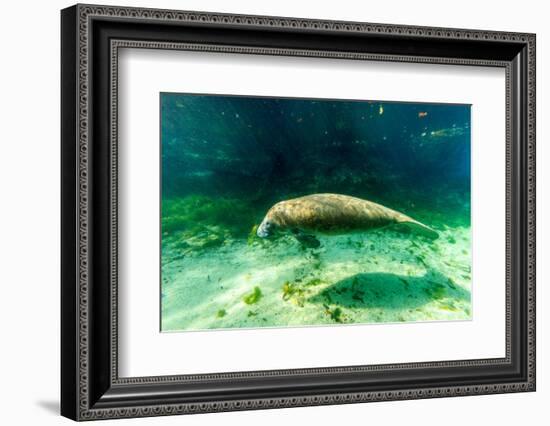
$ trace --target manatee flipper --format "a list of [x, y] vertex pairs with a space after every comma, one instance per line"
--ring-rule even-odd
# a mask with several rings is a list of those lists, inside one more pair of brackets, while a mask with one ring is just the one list
[[403, 217], [398, 219], [397, 223], [395, 226], [396, 228], [406, 232], [412, 232], [426, 237], [433, 240], [438, 239], [439, 235], [436, 231], [429, 227], [413, 219], [403, 215]]
[[293, 235], [296, 239], [298, 241], [302, 244], [302, 246], [309, 248], [318, 248], [321, 244], [319, 240], [314, 236], [309, 234], [306, 234], [301, 231], [297, 229], [293, 229], [292, 232]]

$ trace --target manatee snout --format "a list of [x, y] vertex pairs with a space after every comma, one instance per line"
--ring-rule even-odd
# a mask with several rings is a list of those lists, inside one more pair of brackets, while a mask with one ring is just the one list
[[273, 223], [266, 218], [264, 218], [264, 219], [258, 227], [256, 233], [258, 237], [263, 238], [267, 238], [273, 235], [274, 231], [274, 227]]
[[258, 226], [256, 233], [259, 238], [267, 238], [269, 235], [268, 231], [267, 231], [265, 226], [263, 222]]

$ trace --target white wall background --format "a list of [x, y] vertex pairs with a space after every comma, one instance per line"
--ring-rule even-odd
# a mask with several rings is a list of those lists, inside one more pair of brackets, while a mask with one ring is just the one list
[[[0, 85], [0, 331], [0, 395], [2, 424], [69, 424], [68, 420], [58, 416], [59, 392], [59, 175], [59, 10], [73, 3], [65, 1], [53, 0], [47, 2], [31, 1], [11, 2], [2, 5]], [[102, 4], [119, 4], [136, 6], [390, 23], [531, 32], [537, 32], [538, 182], [538, 295], [538, 391], [533, 393], [307, 408], [146, 419], [118, 420], [119, 424], [135, 424], [242, 425], [300, 424], [330, 425], [348, 422], [378, 424], [467, 425], [490, 421], [498, 425], [544, 424], [550, 395], [550, 316], [546, 311], [550, 306], [550, 293], [546, 287], [550, 274], [550, 229], [544, 218], [550, 217], [550, 168], [544, 164], [550, 161], [549, 130], [545, 119], [550, 113], [548, 82], [550, 71], [550, 34], [544, 2], [539, 0], [511, 1], [507, 0], [446, 2], [421, 0], [362, 2], [350, 0], [331, 1], [281, 0], [265, 2], [248, 0], [149, 0], [115, 1], [103, 0]]]

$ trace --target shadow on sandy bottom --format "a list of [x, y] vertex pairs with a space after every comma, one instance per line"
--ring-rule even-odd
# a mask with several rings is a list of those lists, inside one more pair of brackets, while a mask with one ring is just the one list
[[418, 308], [428, 303], [439, 300], [449, 302], [452, 310], [452, 301], [469, 301], [471, 296], [470, 291], [464, 289], [442, 274], [434, 270], [428, 270], [424, 276], [405, 276], [389, 273], [361, 273], [353, 275], [337, 282], [308, 299], [309, 302], [336, 305], [343, 307], [361, 309], [379, 308], [392, 310], [413, 309]]

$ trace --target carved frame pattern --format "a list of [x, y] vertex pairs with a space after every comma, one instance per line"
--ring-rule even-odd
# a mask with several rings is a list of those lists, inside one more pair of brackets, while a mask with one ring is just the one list
[[[77, 60], [77, 177], [78, 181], [77, 208], [77, 327], [77, 419], [82, 420], [163, 415], [348, 403], [528, 391], [535, 390], [535, 38], [533, 34], [347, 22], [148, 9], [78, 5], [76, 10], [78, 23]], [[371, 392], [335, 393], [320, 395], [232, 400], [198, 403], [170, 403], [138, 407], [94, 408], [90, 402], [89, 377], [89, 266], [89, 219], [90, 215], [89, 172], [89, 136], [90, 86], [89, 82], [90, 26], [91, 19], [112, 17], [142, 21], [165, 21], [247, 26], [263, 28], [298, 28], [306, 30], [392, 35], [399, 34], [426, 38], [505, 41], [524, 44], [527, 48], [527, 176], [527, 224], [528, 234], [527, 257], [527, 377], [527, 381], [474, 386], [456, 386]], [[250, 377], [340, 372], [348, 370], [362, 371], [447, 366], [487, 365], [510, 362], [510, 266], [509, 262], [510, 244], [510, 163], [511, 159], [509, 118], [511, 113], [510, 98], [510, 66], [507, 62], [465, 59], [318, 51], [142, 41], [138, 40], [111, 40], [111, 47], [111, 185], [111, 269], [111, 343], [112, 347], [111, 380], [113, 384], [143, 384]], [[506, 358], [428, 363], [380, 365], [359, 367], [329, 367], [321, 369], [285, 370], [193, 376], [171, 376], [132, 378], [119, 378], [117, 372], [117, 261], [117, 168], [117, 87], [118, 49], [122, 47], [210, 51], [245, 54], [290, 55], [386, 61], [439, 63], [504, 67], [506, 71], [507, 141], [507, 192], [506, 333]]]

